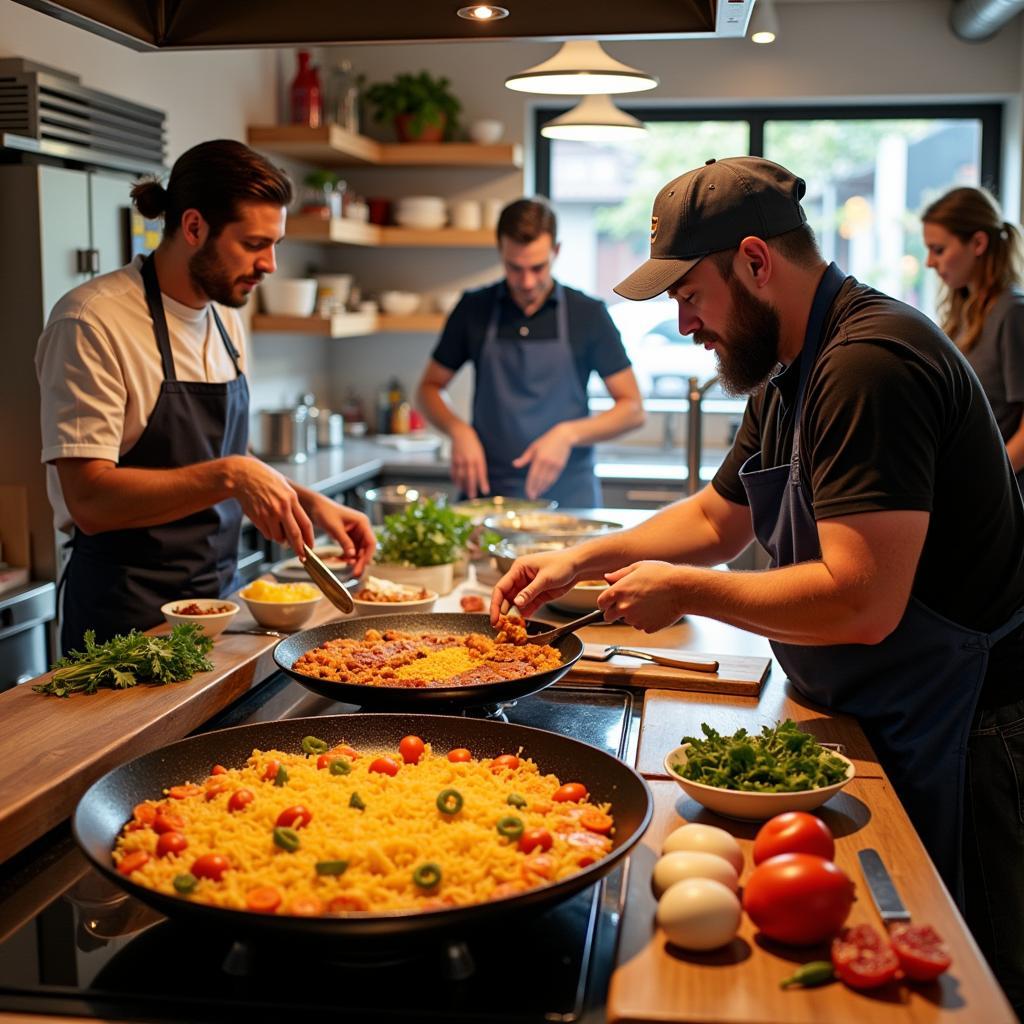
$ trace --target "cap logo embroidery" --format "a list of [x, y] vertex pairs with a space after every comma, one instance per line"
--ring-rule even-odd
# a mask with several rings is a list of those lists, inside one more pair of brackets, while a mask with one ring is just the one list
[[651, 228], [651, 242], [653, 245], [657, 234], [659, 219], [658, 215], [652, 215]]

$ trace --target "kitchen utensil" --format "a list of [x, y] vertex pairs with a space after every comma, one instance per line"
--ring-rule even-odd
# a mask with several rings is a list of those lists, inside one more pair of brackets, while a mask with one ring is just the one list
[[312, 579], [321, 589], [326, 597], [344, 614], [350, 614], [354, 609], [354, 604], [351, 596], [340, 581], [309, 545], [304, 545], [305, 563], [306, 569]]
[[[653, 811], [649, 787], [631, 767], [604, 751], [553, 732], [491, 720], [420, 714], [346, 714], [259, 723], [195, 735], [151, 752], [112, 770], [90, 787], [79, 802], [73, 818], [73, 831], [79, 846], [100, 873], [148, 905], [197, 928], [273, 936], [324, 936], [341, 945], [348, 942], [360, 953], [374, 941], [392, 945], [406, 937], [422, 947], [422, 935], [447, 930], [464, 933], [471, 927], [499, 927], [514, 911], [540, 912], [597, 882], [620, 862], [647, 829]], [[521, 893], [479, 904], [400, 913], [351, 913], [314, 917], [259, 913], [209, 906], [152, 891], [117, 873], [110, 854], [122, 825], [132, 817], [134, 806], [146, 799], [158, 799], [166, 788], [190, 778], [206, 778], [213, 763], [240, 768], [254, 749], [300, 751], [303, 737], [314, 735], [333, 745], [341, 742], [369, 750], [394, 749], [407, 734], [417, 734], [439, 751], [464, 747], [480, 758], [516, 751], [564, 779], [584, 781], [594, 803], [610, 802], [615, 821], [611, 853], [576, 874]], [[360, 631], [371, 620], [359, 620]], [[395, 626], [394, 616], [383, 621]]]
[[909, 922], [911, 917], [901, 900], [894, 884], [877, 851], [871, 847], [857, 851], [862, 873], [876, 907], [886, 927], [898, 922]]
[[[564, 636], [553, 645], [559, 653], [561, 663], [554, 668], [521, 677], [488, 683], [414, 688], [388, 687], [336, 682], [302, 674], [293, 668], [295, 661], [303, 654], [330, 640], [342, 638], [363, 639], [367, 629], [406, 631], [416, 633], [461, 634], [478, 633], [493, 638], [497, 632], [491, 625], [487, 614], [443, 613], [436, 612], [359, 618], [330, 623], [303, 631], [281, 640], [274, 649], [273, 656], [277, 665], [307, 689], [331, 699], [355, 704], [367, 709], [392, 710], [428, 707], [440, 711], [495, 705], [522, 697], [548, 687], [563, 677], [577, 662], [584, 646], [576, 635]], [[542, 630], [542, 624], [527, 623], [528, 632], [534, 633]]]
[[604, 612], [599, 608], [583, 616], [553, 629], [529, 635], [526, 640], [527, 643], [539, 645], [552, 644], [556, 641], [582, 627], [604, 620]]
[[[650, 651], [618, 645], [609, 645], [604, 650], [603, 661], [617, 654], [639, 658], [662, 666], [716, 674], [719, 668], [718, 660], [707, 659], [671, 657], [654, 653]], [[590, 656], [585, 653], [584, 657]]]
[[515, 538], [519, 540], [540, 541], [556, 539], [575, 541], [593, 536], [601, 535], [621, 529], [621, 523], [579, 517], [560, 512], [538, 511], [509, 512], [486, 517], [483, 523], [484, 527], [497, 533], [502, 537], [510, 537], [517, 534], [529, 536]]
[[260, 440], [258, 450], [261, 457], [269, 461], [288, 461], [294, 463], [304, 463], [310, 455], [309, 416], [309, 408], [300, 405], [294, 408], [271, 410], [261, 410], [259, 414], [259, 426]]
[[221, 632], [225, 635], [252, 635], [278, 637], [278, 638], [286, 636], [287, 634], [275, 630], [254, 628], [252, 629], [226, 629]]
[[426, 492], [416, 486], [404, 484], [396, 484], [370, 488], [357, 487], [356, 493], [363, 505], [366, 512], [373, 523], [381, 524], [387, 515], [402, 512], [410, 505], [429, 499], [437, 501], [442, 498], [441, 492]]

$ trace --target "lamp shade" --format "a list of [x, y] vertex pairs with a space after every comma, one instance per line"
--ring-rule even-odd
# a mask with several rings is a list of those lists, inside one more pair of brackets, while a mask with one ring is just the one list
[[564, 43], [557, 53], [550, 59], [507, 78], [505, 84], [507, 88], [521, 92], [563, 95], [615, 94], [642, 91], [655, 88], [658, 84], [657, 78], [620, 62], [608, 55], [596, 40], [573, 40]]
[[748, 36], [751, 41], [758, 44], [766, 44], [773, 43], [778, 35], [779, 27], [773, 0], [756, 0], [748, 27]]
[[573, 109], [545, 123], [541, 128], [541, 134], [549, 138], [579, 141], [622, 141], [641, 137], [647, 132], [644, 124], [636, 118], [620, 110], [607, 95], [590, 95], [584, 97]]

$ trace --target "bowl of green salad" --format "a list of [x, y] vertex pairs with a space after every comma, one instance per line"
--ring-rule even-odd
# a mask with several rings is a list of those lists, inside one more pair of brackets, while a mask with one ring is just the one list
[[785, 811], [807, 811], [819, 807], [843, 789], [855, 776], [854, 764], [839, 752], [823, 746], [811, 735], [802, 731], [789, 719], [773, 726], [763, 726], [759, 735], [741, 729], [730, 736], [724, 736], [705, 723], [701, 725], [702, 737], [683, 737], [682, 744], [667, 754], [663, 762], [667, 772], [691, 798], [719, 815], [745, 821], [763, 821]]

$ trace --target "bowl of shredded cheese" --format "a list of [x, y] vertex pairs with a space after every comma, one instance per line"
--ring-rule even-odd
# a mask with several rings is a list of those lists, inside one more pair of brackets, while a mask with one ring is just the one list
[[256, 622], [267, 628], [288, 630], [300, 627], [310, 618], [317, 604], [323, 597], [322, 591], [311, 583], [279, 583], [260, 579], [254, 581], [238, 592], [238, 596], [243, 600]]

